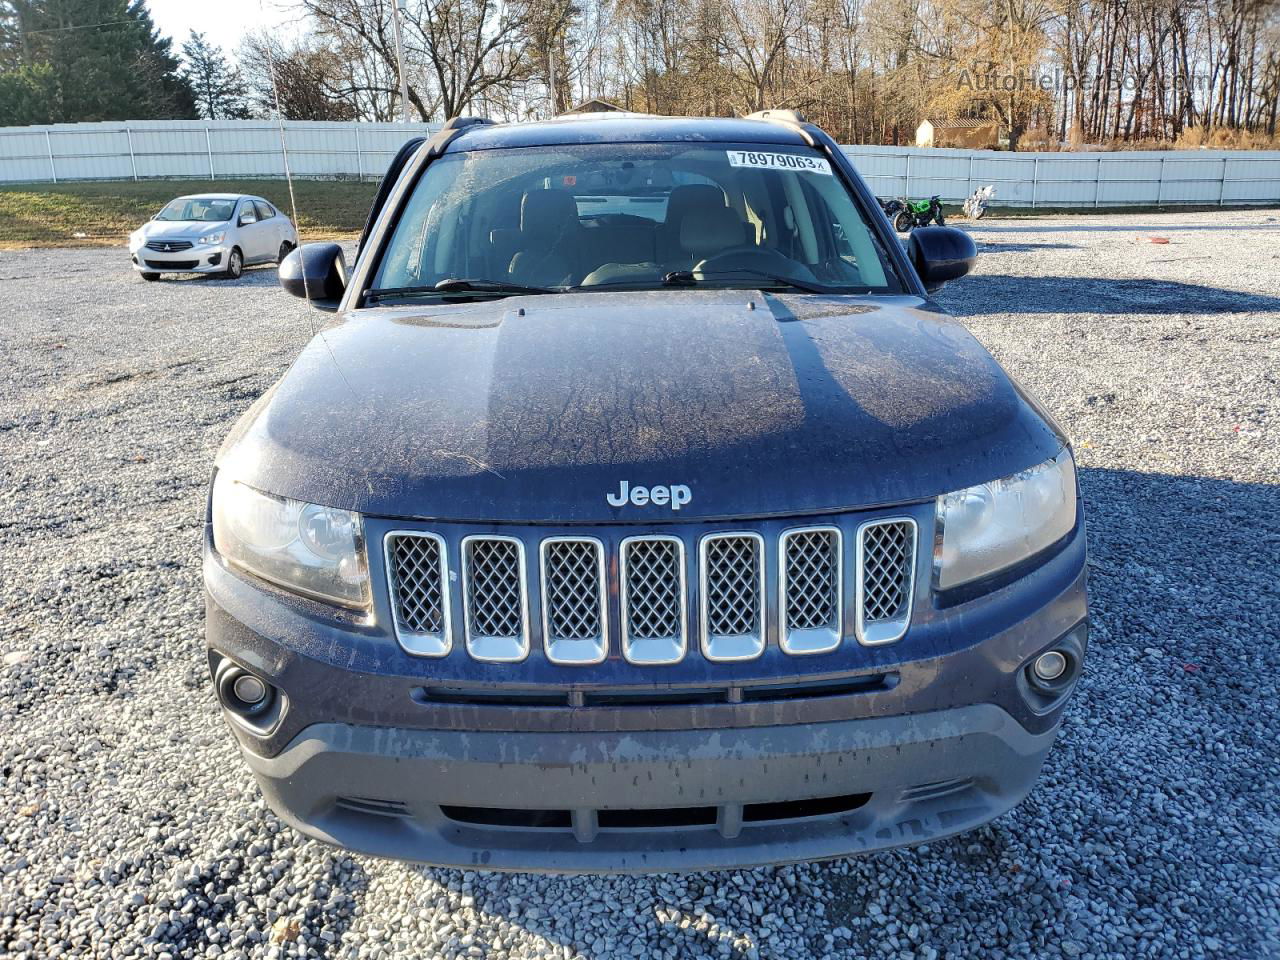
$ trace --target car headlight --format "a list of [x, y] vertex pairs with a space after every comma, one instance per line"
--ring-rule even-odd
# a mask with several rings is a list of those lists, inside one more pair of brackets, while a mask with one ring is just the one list
[[1017, 474], [938, 497], [937, 514], [942, 533], [941, 543], [934, 556], [937, 588], [948, 589], [994, 573], [1028, 558], [1057, 542], [1073, 529], [1076, 517], [1076, 480], [1071, 452], [1065, 448], [1057, 457]]
[[130, 249], [135, 249], [142, 246], [145, 242], [145, 237], [141, 229], [130, 234], [128, 241]]
[[221, 472], [215, 478], [212, 501], [213, 538], [216, 549], [228, 561], [254, 575], [296, 592], [350, 607], [365, 608], [369, 603], [369, 580], [360, 514], [266, 494], [238, 482]]
[[210, 245], [222, 243], [225, 235], [225, 231], [219, 231], [213, 233], [207, 234], [199, 238], [198, 243], [202, 245]]

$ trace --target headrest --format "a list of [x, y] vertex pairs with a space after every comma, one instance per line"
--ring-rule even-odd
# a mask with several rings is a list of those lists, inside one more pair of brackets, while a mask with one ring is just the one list
[[707, 184], [692, 184], [674, 187], [668, 198], [665, 219], [665, 224], [678, 226], [679, 221], [690, 213], [725, 207], [726, 203], [724, 195], [720, 188]]
[[522, 199], [520, 229], [525, 236], [556, 237], [579, 224], [577, 203], [572, 194], [562, 189], [541, 189], [527, 192]]
[[718, 207], [692, 217], [686, 217], [680, 227], [680, 245], [684, 251], [698, 257], [706, 257], [730, 248], [742, 246], [745, 239], [743, 224], [736, 211], [726, 207]]

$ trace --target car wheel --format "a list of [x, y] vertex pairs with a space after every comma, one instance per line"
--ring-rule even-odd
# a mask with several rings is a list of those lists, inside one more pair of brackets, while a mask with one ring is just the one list
[[224, 278], [233, 280], [239, 279], [242, 274], [244, 265], [243, 254], [239, 248], [235, 247], [229, 253], [226, 270], [223, 274]]
[[294, 248], [294, 245], [288, 241], [283, 241], [278, 254], [277, 264], [281, 264], [284, 260]]
[[158, 281], [160, 277], [160, 274], [155, 272], [142, 272], [140, 275], [144, 281], [153, 282]]

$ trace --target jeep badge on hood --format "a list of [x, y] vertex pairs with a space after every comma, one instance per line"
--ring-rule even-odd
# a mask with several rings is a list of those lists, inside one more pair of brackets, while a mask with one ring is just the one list
[[651, 487], [639, 486], [631, 486], [630, 481], [622, 480], [617, 494], [606, 494], [606, 500], [611, 506], [621, 507], [629, 503], [635, 506], [643, 506], [651, 504], [657, 506], [668, 506], [675, 511], [680, 510], [682, 506], [692, 501], [691, 489], [686, 485], [656, 485]]

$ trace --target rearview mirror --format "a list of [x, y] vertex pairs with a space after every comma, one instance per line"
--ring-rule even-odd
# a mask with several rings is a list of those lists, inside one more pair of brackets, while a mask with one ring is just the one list
[[313, 243], [304, 245], [292, 251], [279, 265], [278, 275], [281, 286], [290, 294], [308, 300], [313, 307], [330, 312], [336, 311], [345, 291], [348, 277], [344, 254], [340, 245], [333, 243]]
[[238, 226], [245, 226], [256, 222], [256, 218], [253, 212], [249, 211], [246, 211], [241, 213], [238, 219]]
[[908, 243], [908, 255], [927, 291], [931, 294], [942, 288], [946, 283], [968, 274], [976, 263], [977, 249], [973, 239], [964, 231], [951, 227], [930, 226], [917, 228], [911, 231]]

